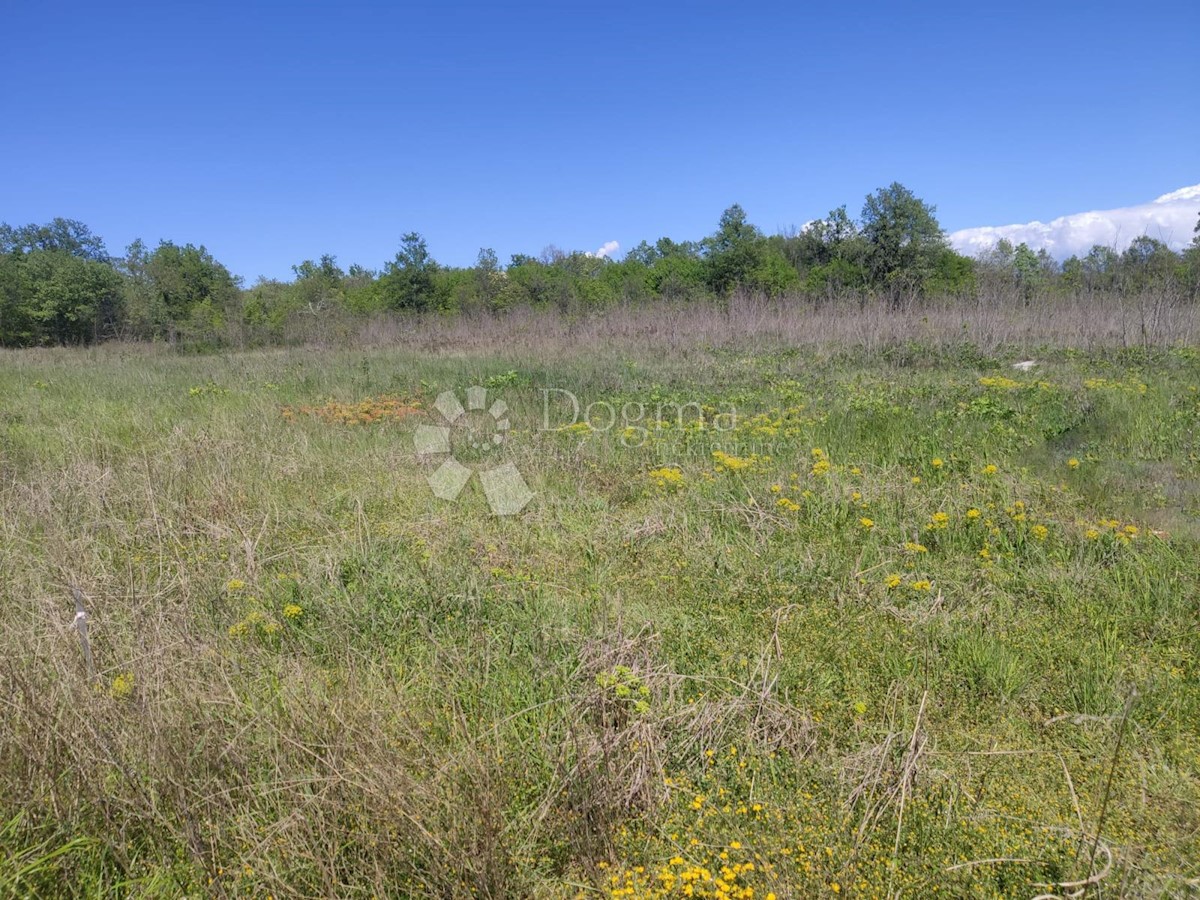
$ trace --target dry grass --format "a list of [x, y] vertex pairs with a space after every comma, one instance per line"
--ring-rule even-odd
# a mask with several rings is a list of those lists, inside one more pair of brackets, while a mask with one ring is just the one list
[[[648, 897], [665, 884], [656, 867], [719, 872], [728, 857], [760, 897], [926, 895], [1019, 897], [1090, 890], [1125, 896], [1185, 889], [1196, 880], [1198, 801], [1194, 508], [1198, 311], [1168, 298], [1100, 298], [883, 309], [850, 300], [818, 306], [737, 298], [727, 306], [665, 304], [576, 315], [519, 311], [482, 319], [387, 319], [326, 325], [314, 347], [199, 357], [138, 345], [0, 355], [0, 897], [577, 897], [631, 884]], [[539, 497], [519, 518], [492, 518], [476, 493], [450, 505], [432, 498], [411, 449], [411, 429], [436, 392], [495, 379], [521, 428], [512, 451]], [[538, 432], [539, 388], [559, 386], [620, 405], [633, 397], [740, 406], [747, 416], [721, 448], [749, 458], [768, 429], [773, 452], [739, 470], [715, 465], [707, 444], [682, 454], [669, 427], [636, 451], [611, 434]], [[1117, 754], [1114, 717], [1127, 683], [1145, 690]], [[74, 585], [89, 616], [94, 678], [74, 627]], [[648, 475], [666, 462], [679, 465], [679, 483], [666, 491]], [[1022, 356], [1044, 360], [1027, 376], [1008, 367]], [[997, 373], [1021, 380], [1017, 387], [980, 384]]]
[[1159, 291], [1136, 296], [1094, 295], [1037, 298], [1029, 303], [1015, 294], [984, 294], [972, 299], [950, 298], [920, 302], [898, 311], [873, 298], [846, 297], [822, 303], [800, 298], [775, 300], [740, 294], [723, 303], [658, 303], [571, 313], [521, 308], [500, 313], [465, 316], [383, 316], [296, 329], [289, 341], [327, 346], [375, 346], [406, 347], [434, 353], [487, 353], [501, 346], [512, 353], [533, 353], [540, 359], [616, 344], [628, 350], [686, 353], [702, 348], [754, 346], [767, 349], [784, 346], [837, 348], [851, 346], [873, 353], [907, 342], [936, 347], [972, 344], [987, 353], [1002, 348], [1051, 346], [1089, 351], [1106, 348], [1190, 345], [1200, 341], [1200, 307], [1183, 297]]

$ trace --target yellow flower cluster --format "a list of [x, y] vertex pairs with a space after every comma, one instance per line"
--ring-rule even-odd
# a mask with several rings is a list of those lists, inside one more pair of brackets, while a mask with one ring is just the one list
[[218, 396], [225, 395], [230, 393], [229, 389], [221, 387], [210, 379], [207, 383], [200, 385], [190, 387], [188, 391], [189, 396], [195, 397], [202, 396]]
[[888, 576], [883, 583], [888, 590], [894, 590], [904, 587], [915, 592], [929, 592], [932, 588], [932, 582], [927, 579], [921, 579], [910, 581], [906, 586], [902, 576], [898, 574], [894, 573]]
[[681, 488], [685, 482], [684, 475], [678, 467], [660, 467], [649, 472], [648, 476], [658, 489], [671, 490]]
[[1087, 390], [1103, 390], [1122, 391], [1144, 395], [1147, 391], [1147, 385], [1131, 375], [1127, 380], [1120, 382], [1098, 377], [1084, 380], [1083, 385]]
[[133, 673], [126, 672], [118, 675], [112, 680], [109, 693], [112, 698], [118, 700], [123, 700], [127, 699], [132, 695], [135, 679]]
[[742, 849], [739, 841], [731, 841], [728, 850], [720, 854], [721, 865], [715, 871], [704, 865], [688, 863], [682, 856], [674, 856], [653, 874], [643, 866], [635, 866], [610, 877], [609, 896], [613, 898], [635, 897], [644, 898], [684, 897], [709, 898], [716, 900], [752, 900], [759, 895], [769, 900], [774, 900], [775, 893], [756, 894], [752, 886], [745, 884], [745, 876], [755, 872], [757, 867], [753, 861], [735, 862], [729, 860], [729, 852]]
[[227, 631], [231, 637], [243, 637], [254, 635], [268, 637], [278, 633], [280, 625], [269, 619], [262, 613], [258, 611], [252, 611], [244, 618], [230, 627]]
[[981, 386], [1003, 390], [1014, 390], [1019, 389], [1023, 386], [1022, 383], [1010, 378], [1003, 376], [987, 376], [978, 378], [978, 382]]
[[758, 461], [758, 457], [754, 455], [743, 457], [736, 456], [717, 450], [712, 452], [712, 457], [718, 469], [731, 473], [751, 469]]
[[596, 683], [601, 689], [611, 692], [615, 700], [628, 702], [637, 713], [645, 713], [650, 711], [650, 690], [640, 677], [627, 666], [619, 665], [610, 672], [601, 672], [596, 677]]
[[1095, 541], [1105, 536], [1120, 543], [1129, 543], [1137, 539], [1141, 533], [1140, 527], [1132, 524], [1122, 524], [1119, 520], [1115, 519], [1101, 519], [1093, 527], [1089, 527], [1085, 532], [1085, 537], [1089, 540]]
[[947, 530], [950, 518], [948, 514], [942, 511], [939, 511], [932, 514], [930, 521], [926, 526], [926, 531], [934, 531]]

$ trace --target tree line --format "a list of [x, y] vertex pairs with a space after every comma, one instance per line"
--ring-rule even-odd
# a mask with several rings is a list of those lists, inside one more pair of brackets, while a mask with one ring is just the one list
[[45, 225], [0, 226], [0, 347], [83, 344], [110, 339], [161, 340], [199, 345], [272, 343], [283, 339], [296, 321], [316, 322], [335, 315], [410, 310], [456, 312], [495, 311], [520, 306], [553, 306], [568, 310], [656, 300], [693, 301], [726, 297], [736, 291], [821, 303], [848, 296], [901, 308], [927, 297], [977, 298], [987, 289], [1001, 287], [1031, 303], [1047, 294], [1135, 293], [1166, 290], [1193, 301], [1200, 297], [1200, 221], [1194, 243], [1180, 254], [1147, 235], [1138, 238], [1122, 253], [1097, 245], [1085, 256], [1058, 262], [1046, 253], [1003, 241], [975, 259], [952, 250], [931, 206], [897, 182], [867, 196], [857, 219], [843, 206], [798, 230], [768, 236], [750, 222], [739, 204], [724, 211], [713, 234], [696, 241], [643, 241], [619, 260], [549, 247], [536, 257], [517, 253], [503, 266], [494, 251], [482, 248], [473, 267], [439, 265], [419, 232], [404, 234], [394, 258], [377, 271], [354, 264], [344, 271], [331, 254], [296, 264], [290, 281], [262, 279], [248, 288], [202, 246], [164, 241], [152, 250], [138, 239], [119, 257], [110, 256], [101, 238], [81, 222], [59, 218]]

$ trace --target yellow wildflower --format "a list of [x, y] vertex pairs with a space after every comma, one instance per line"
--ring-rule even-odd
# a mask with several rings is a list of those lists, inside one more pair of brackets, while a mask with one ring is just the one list
[[757, 457], [753, 456], [747, 457], [740, 457], [724, 453], [723, 451], [713, 451], [712, 456], [718, 468], [722, 469], [728, 472], [736, 472], [749, 468], [757, 461]]
[[[683, 486], [684, 482], [684, 476], [680, 469], [676, 467], [662, 467], [648, 472], [648, 476], [659, 489], [676, 489]], [[728, 457], [728, 459], [734, 459], [734, 457]]]
[[110, 695], [113, 699], [120, 700], [124, 700], [131, 696], [133, 690], [135, 678], [133, 674], [128, 672], [117, 675], [113, 680], [110, 687]]

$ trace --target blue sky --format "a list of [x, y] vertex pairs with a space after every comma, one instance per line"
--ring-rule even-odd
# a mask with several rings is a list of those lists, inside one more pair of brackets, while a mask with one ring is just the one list
[[1145, 5], [1028, 3], [818, 4], [388, 4], [384, 3], [8, 4], [3, 13], [7, 107], [0, 139], [0, 220], [21, 224], [60, 215], [85, 221], [117, 252], [135, 237], [202, 243], [249, 284], [257, 276], [288, 277], [291, 264], [327, 252], [376, 269], [393, 256], [402, 232], [421, 230], [438, 261], [465, 266], [487, 245], [502, 257], [548, 246], [591, 251], [614, 239], [626, 250], [645, 237], [698, 238], [712, 231], [722, 210], [736, 201], [768, 232], [806, 222], [845, 202], [856, 215], [867, 192], [897, 179], [934, 204], [947, 231], [1140, 204], [1200, 179], [1199, 6], [1168, 0]]

